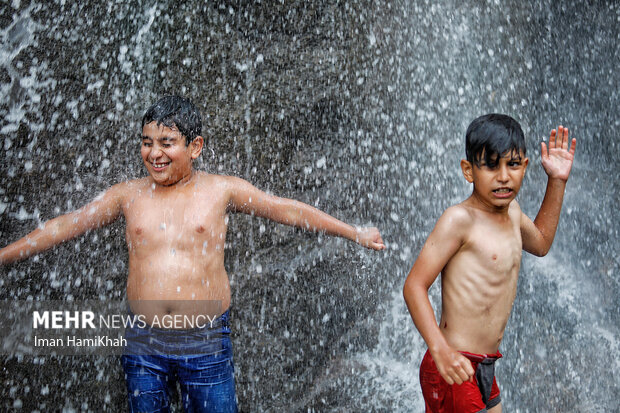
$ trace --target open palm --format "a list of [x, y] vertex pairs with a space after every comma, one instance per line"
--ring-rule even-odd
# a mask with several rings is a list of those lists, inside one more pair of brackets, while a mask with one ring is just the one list
[[555, 128], [550, 133], [549, 148], [543, 141], [541, 144], [541, 159], [542, 165], [549, 178], [554, 178], [561, 179], [565, 181], [568, 179], [570, 173], [574, 158], [576, 143], [576, 139], [573, 138], [569, 147], [568, 129], [562, 126], [558, 126], [557, 134]]

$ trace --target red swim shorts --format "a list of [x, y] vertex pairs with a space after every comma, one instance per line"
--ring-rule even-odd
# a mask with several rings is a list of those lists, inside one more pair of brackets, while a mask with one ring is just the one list
[[482, 355], [460, 352], [470, 360], [476, 373], [472, 382], [465, 382], [460, 385], [450, 385], [441, 377], [431, 356], [427, 350], [420, 367], [420, 380], [427, 413], [470, 413], [485, 412], [501, 402], [500, 392], [494, 376], [494, 362], [503, 356], [499, 353], [491, 355]]

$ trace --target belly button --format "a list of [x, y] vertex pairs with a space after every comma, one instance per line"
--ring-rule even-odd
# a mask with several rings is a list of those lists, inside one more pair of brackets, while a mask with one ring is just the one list
[[202, 233], [206, 230], [205, 229], [203, 226], [198, 226], [196, 229], [196, 230], [198, 233]]

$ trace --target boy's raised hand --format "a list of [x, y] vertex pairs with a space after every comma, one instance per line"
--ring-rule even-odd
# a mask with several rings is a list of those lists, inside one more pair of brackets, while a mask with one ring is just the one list
[[383, 250], [387, 247], [384, 244], [380, 234], [378, 228], [374, 227], [366, 227], [362, 228], [356, 227], [356, 242], [364, 247], [376, 250]]
[[575, 151], [576, 143], [576, 139], [572, 138], [569, 151], [569, 137], [568, 139], [569, 130], [560, 125], [556, 133], [555, 128], [551, 131], [548, 150], [545, 142], [541, 142], [541, 157], [542, 165], [549, 178], [555, 178], [567, 181], [572, 167]]

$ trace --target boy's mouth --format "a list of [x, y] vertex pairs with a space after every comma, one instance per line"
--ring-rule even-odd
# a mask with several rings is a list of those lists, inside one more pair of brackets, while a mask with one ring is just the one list
[[499, 188], [492, 191], [495, 195], [496, 197], [501, 198], [506, 198], [511, 196], [513, 192], [511, 188]]
[[160, 171], [170, 164], [170, 162], [159, 163], [155, 163], [151, 162], [151, 164], [154, 170], [156, 171]]

